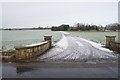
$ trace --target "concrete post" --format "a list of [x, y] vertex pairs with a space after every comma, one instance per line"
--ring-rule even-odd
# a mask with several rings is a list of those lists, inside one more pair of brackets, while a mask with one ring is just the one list
[[117, 36], [106, 36], [106, 47], [109, 48], [110, 48], [110, 42], [115, 41], [115, 37]]
[[52, 46], [52, 36], [50, 35], [45, 35], [44, 38], [45, 41], [49, 41], [50, 47]]

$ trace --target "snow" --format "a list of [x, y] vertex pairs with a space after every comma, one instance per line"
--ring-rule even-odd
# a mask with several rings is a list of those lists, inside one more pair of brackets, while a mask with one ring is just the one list
[[40, 45], [47, 43], [49, 41], [44, 41], [46, 42], [37, 43], [29, 45], [25, 45], [25, 47], [30, 47]]
[[81, 40], [83, 40], [89, 43], [94, 47], [103, 51], [110, 52], [114, 52], [106, 48], [101, 47], [105, 45], [102, 45], [89, 40], [81, 38]]
[[63, 34], [70, 34], [70, 33], [63, 31], [59, 31]]
[[63, 33], [62, 34], [62, 39], [57, 43], [55, 44], [65, 50], [68, 46], [68, 42], [66, 37], [65, 37]]
[[55, 48], [55, 50], [59, 52], [63, 52], [64, 50], [60, 48]]
[[62, 52], [66, 50], [64, 49], [67, 49], [68, 45], [68, 42], [66, 37], [64, 36], [63, 31], [61, 31], [62, 37], [63, 38], [59, 39], [61, 40], [56, 43], [54, 48], [53, 48], [48, 52], [40, 57], [40, 59], [46, 59], [47, 58], [52, 59], [56, 58], [55, 56], [57, 55], [57, 59], [59, 57], [65, 56], [64, 55], [60, 53], [64, 53]]
[[[39, 58], [41, 59], [56, 60], [80, 60], [89, 59], [87, 60], [91, 59], [104, 58], [106, 59], [111, 58], [117, 58], [117, 56], [112, 54], [114, 53], [114, 52], [106, 48], [102, 47], [103, 45], [87, 40], [83, 38], [78, 37], [70, 35], [68, 32], [65, 32], [61, 31], [62, 36], [61, 40], [57, 42], [55, 47], [53, 48], [48, 52]], [[90, 61], [85, 62], [87, 63], [96, 64], [96, 62]]]
[[80, 46], [85, 46], [83, 44], [77, 41], [75, 42]]

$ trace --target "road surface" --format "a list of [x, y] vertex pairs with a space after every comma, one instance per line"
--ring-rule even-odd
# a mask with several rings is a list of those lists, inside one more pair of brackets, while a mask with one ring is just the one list
[[[65, 61], [76, 62], [74, 61], [79, 62], [89, 62], [87, 63], [91, 62], [92, 63], [100, 62], [104, 63], [102, 62], [108, 62], [106, 63], [111, 62], [109, 63], [114, 62], [118, 61], [117, 60], [118, 55], [112, 51], [109, 50], [100, 46], [99, 47], [97, 46], [98, 44], [93, 42], [90, 43], [90, 41], [88, 41], [79, 37], [74, 36], [66, 32], [61, 32], [63, 37], [56, 45], [56, 46], [47, 52], [43, 55], [37, 58], [37, 60], [43, 60], [47, 62], [52, 61], [52, 62], [56, 61], [60, 61], [58, 62], [63, 61], [61, 62]], [[92, 44], [94, 43], [94, 45]]]

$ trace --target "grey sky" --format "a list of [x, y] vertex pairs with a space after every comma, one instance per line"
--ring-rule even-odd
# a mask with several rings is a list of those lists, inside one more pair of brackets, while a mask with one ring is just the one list
[[101, 25], [105, 25], [110, 23], [114, 23], [118, 21], [118, 3], [116, 2], [50, 2], [28, 3], [29, 2], [25, 3], [14, 3], [16, 2], [12, 3], [13, 2], [9, 3], [3, 3], [2, 6], [2, 23], [3, 28], [12, 27], [27, 27], [50, 26], [65, 24], [74, 25], [74, 24], [79, 22], [82, 23], [94, 24]]

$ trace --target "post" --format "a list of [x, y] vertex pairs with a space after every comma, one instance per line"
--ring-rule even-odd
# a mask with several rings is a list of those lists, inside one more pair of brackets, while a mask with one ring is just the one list
[[50, 35], [45, 35], [44, 38], [45, 41], [49, 41], [50, 47], [52, 46], [52, 36]]
[[109, 48], [110, 48], [110, 42], [115, 41], [115, 37], [117, 36], [106, 36], [106, 47]]

